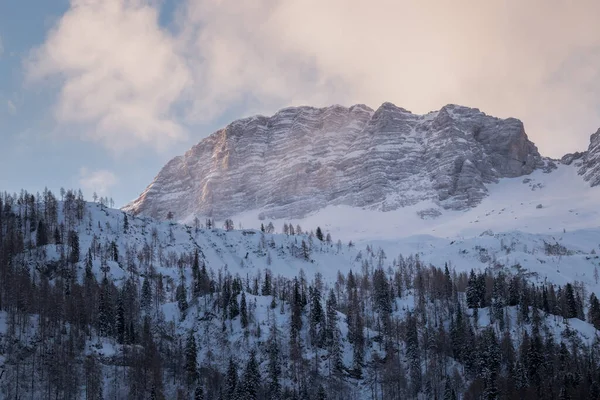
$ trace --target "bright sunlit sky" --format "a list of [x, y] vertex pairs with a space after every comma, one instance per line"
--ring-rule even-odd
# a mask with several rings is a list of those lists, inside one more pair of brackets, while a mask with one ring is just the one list
[[381, 0], [0, 0], [0, 189], [12, 192], [23, 188], [35, 192], [47, 188], [82, 188], [88, 197], [95, 190], [99, 195], [113, 197], [118, 206], [136, 197], [170, 158], [183, 152], [209, 134], [233, 120], [256, 113], [271, 114], [280, 108], [293, 105], [367, 104], [375, 109], [386, 100], [417, 113], [426, 113], [450, 103], [476, 107], [493, 116], [520, 118], [542, 154], [554, 157], [587, 148], [589, 136], [600, 127], [600, 7], [598, 0], [561, 1], [557, 0], [421, 0], [417, 1]]

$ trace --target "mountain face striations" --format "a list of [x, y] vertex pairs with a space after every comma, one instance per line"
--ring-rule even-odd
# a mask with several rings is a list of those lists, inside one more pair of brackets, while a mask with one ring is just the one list
[[600, 185], [600, 128], [595, 133], [590, 136], [590, 143], [587, 151], [567, 154], [563, 157], [561, 161], [566, 164], [576, 163], [574, 164], [579, 167], [578, 172], [582, 176], [585, 181], [590, 182], [591, 187]]
[[201, 141], [185, 154], [170, 161], [137, 200], [125, 207], [127, 211], [163, 218], [171, 211], [177, 220], [200, 214], [220, 219], [245, 211], [260, 209], [266, 218], [298, 218], [328, 205], [341, 204], [387, 211], [430, 199], [443, 208], [460, 210], [477, 205], [487, 193], [486, 184], [497, 182], [499, 178], [525, 175], [545, 165], [534, 144], [528, 140], [522, 123], [514, 118], [502, 119], [489, 116], [475, 109], [449, 104], [440, 110], [423, 115], [417, 115], [390, 103], [385, 103], [375, 111], [364, 105], [355, 105], [349, 108], [336, 105], [324, 108], [302, 107], [286, 108], [269, 117], [257, 116], [236, 121]]

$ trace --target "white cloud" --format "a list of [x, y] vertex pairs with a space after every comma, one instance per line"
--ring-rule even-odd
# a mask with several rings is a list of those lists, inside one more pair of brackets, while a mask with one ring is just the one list
[[[186, 123], [209, 121], [233, 109], [236, 113], [271, 112], [282, 106], [302, 104], [316, 105], [365, 103], [375, 107], [388, 100], [416, 112], [427, 112], [451, 102], [476, 107], [496, 116], [523, 118], [528, 132], [544, 152], [554, 155], [586, 146], [588, 135], [600, 125], [597, 105], [600, 101], [600, 82], [597, 67], [600, 61], [600, 27], [595, 20], [600, 11], [600, 3], [594, 0], [581, 0], [575, 4], [559, 0], [496, 0], [487, 2], [430, 0], [415, 2], [376, 0], [369, 2], [351, 0], [187, 0], [178, 8], [175, 33], [160, 28], [157, 19], [159, 2], [138, 0], [72, 0], [70, 9], [50, 33], [45, 44], [34, 53], [28, 74], [33, 80], [55, 75], [63, 78], [57, 113], [60, 122], [92, 123], [95, 129], [86, 135], [114, 149], [150, 143], [159, 148], [184, 136]], [[178, 105], [185, 105], [184, 118], [174, 112]]]
[[106, 196], [110, 195], [110, 189], [115, 186], [118, 182], [116, 175], [110, 171], [106, 170], [99, 170], [91, 171], [85, 167], [80, 168], [79, 183], [88, 195], [95, 192], [100, 196]]
[[186, 64], [176, 50], [174, 39], [157, 25], [158, 10], [142, 1], [108, 0], [71, 0], [71, 7], [49, 34], [44, 45], [33, 52], [28, 64], [28, 78], [34, 81], [49, 77], [59, 77], [63, 79], [56, 114], [58, 122], [92, 124], [93, 129], [85, 132], [86, 136], [118, 152], [142, 144], [160, 149], [172, 141], [185, 138], [185, 131], [174, 115], [173, 108], [190, 79]]
[[10, 100], [7, 101], [7, 106], [9, 114], [14, 115], [16, 114], [17, 110], [17, 109], [14, 103]]

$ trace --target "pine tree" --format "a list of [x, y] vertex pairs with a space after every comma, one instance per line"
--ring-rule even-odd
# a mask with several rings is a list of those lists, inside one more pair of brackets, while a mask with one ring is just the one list
[[229, 309], [229, 318], [231, 319], [235, 319], [240, 313], [240, 307], [237, 300], [237, 296], [234, 294], [230, 296]]
[[100, 289], [99, 304], [99, 331], [100, 335], [105, 336], [111, 336], [113, 332], [113, 328], [114, 316], [112, 299], [111, 290], [110, 284], [106, 275], [103, 279], [102, 284]]
[[277, 335], [277, 328], [274, 320], [272, 321], [270, 336], [268, 342], [268, 371], [269, 377], [268, 398], [271, 400], [279, 400], [281, 397], [281, 386], [280, 382], [281, 368], [280, 353]]
[[201, 275], [199, 263], [199, 253], [196, 248], [194, 255], [192, 266], [192, 294], [194, 298], [200, 296], [201, 292]]
[[326, 345], [331, 346], [333, 341], [335, 328], [337, 330], [337, 324], [338, 320], [336, 308], [337, 308], [337, 301], [333, 289], [330, 289], [326, 303], [326, 318], [325, 335]]
[[193, 331], [190, 330], [186, 341], [185, 352], [185, 369], [187, 380], [188, 386], [193, 386], [198, 379], [197, 358], [197, 347], [196, 342]]
[[118, 295], [117, 306], [116, 329], [117, 340], [119, 344], [125, 343], [125, 332], [126, 328], [125, 313], [123, 301], [123, 292]]
[[298, 279], [294, 277], [294, 286], [293, 299], [291, 321], [291, 327], [290, 332], [291, 336], [295, 336], [299, 333], [302, 328], [302, 304], [300, 291]]
[[40, 219], [38, 225], [36, 233], [36, 245], [39, 246], [44, 246], [48, 244], [48, 237], [47, 233], [46, 226], [43, 221], [43, 220]]
[[129, 227], [129, 222], [128, 217], [126, 213], [124, 213], [123, 224], [123, 231], [126, 235], [128, 233]]
[[69, 245], [71, 249], [69, 260], [70, 262], [74, 264], [78, 262], [80, 258], [79, 237], [76, 231], [70, 231], [69, 236]]
[[479, 308], [479, 295], [477, 287], [477, 277], [473, 269], [472, 271], [471, 269], [468, 281], [466, 292], [466, 299], [468, 308]]
[[303, 258], [307, 261], [311, 260], [310, 259], [310, 250], [308, 246], [304, 240], [302, 240], [301, 245], [301, 254]]
[[417, 320], [413, 315], [409, 313], [407, 320], [406, 352], [409, 362], [413, 396], [421, 391], [422, 379], [421, 362], [417, 326]]
[[504, 298], [504, 276], [500, 273], [494, 280], [492, 295], [492, 313], [493, 317], [498, 324], [500, 330], [504, 330], [504, 305], [505, 307]]
[[246, 292], [242, 292], [241, 296], [240, 307], [239, 305], [240, 319], [241, 325], [243, 329], [247, 328], [248, 324], [248, 318], [247, 307], [245, 293]]
[[181, 283], [177, 286], [176, 291], [176, 299], [178, 303], [178, 307], [181, 314], [181, 320], [185, 319], [185, 314], [187, 310], [188, 306], [186, 289], [185, 284], [185, 282], [182, 276], [182, 280]]
[[494, 399], [498, 398], [497, 378], [500, 364], [500, 352], [497, 339], [492, 328], [487, 328], [482, 333], [478, 351], [479, 361], [478, 366], [479, 364], [478, 374], [483, 379], [485, 388], [484, 391], [484, 399]]
[[566, 307], [566, 311], [564, 315], [565, 318], [576, 318], [578, 314], [578, 309], [577, 304], [574, 293], [573, 287], [571, 283], [567, 283], [565, 289]]
[[232, 358], [230, 356], [229, 363], [227, 372], [226, 383], [226, 400], [235, 400], [236, 390], [237, 392], [238, 380], [237, 367]]
[[319, 389], [317, 395], [317, 400], [326, 400], [327, 398], [324, 387], [321, 385], [319, 385]]
[[600, 302], [593, 292], [590, 296], [590, 303], [588, 320], [596, 329], [600, 329]]
[[256, 359], [256, 355], [254, 350], [252, 350], [244, 372], [243, 385], [243, 398], [246, 400], [258, 400], [260, 394], [261, 376]]
[[152, 290], [149, 277], [146, 277], [143, 282], [140, 303], [141, 308], [147, 313], [150, 313], [152, 308], [153, 302], [153, 297]]
[[444, 295], [447, 300], [450, 300], [452, 296], [453, 289], [451, 288], [453, 287], [452, 280], [448, 266], [448, 263], [445, 263], [444, 272]]
[[195, 390], [194, 396], [194, 400], [204, 400], [204, 393], [201, 385], [198, 385]]
[[265, 278], [263, 282], [262, 291], [262, 296], [270, 296], [271, 294], [271, 273], [268, 269], [265, 272]]
[[322, 231], [320, 227], [317, 227], [315, 234], [318, 240], [322, 241], [324, 240], [324, 236]]
[[445, 384], [443, 400], [456, 400], [456, 393], [452, 387], [450, 383], [450, 381], [449, 377], [446, 377]]
[[309, 291], [311, 300], [309, 332], [310, 332], [311, 340], [314, 346], [319, 347], [323, 345], [323, 326], [324, 318], [323, 311], [321, 303], [321, 297], [320, 290], [316, 287], [311, 287]]

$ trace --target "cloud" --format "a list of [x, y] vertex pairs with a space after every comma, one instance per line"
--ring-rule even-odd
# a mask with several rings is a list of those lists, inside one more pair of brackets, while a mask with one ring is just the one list
[[29, 78], [61, 77], [62, 82], [57, 115], [58, 121], [91, 124], [95, 129], [85, 134], [111, 148], [151, 144], [159, 148], [185, 136], [186, 127], [198, 122], [210, 122], [226, 114], [238, 116], [256, 112], [270, 113], [283, 106], [305, 104], [317, 105], [366, 103], [374, 107], [388, 100], [420, 114], [440, 107], [449, 102], [477, 107], [492, 115], [522, 118], [530, 136], [546, 154], [557, 156], [587, 146], [588, 135], [600, 125], [597, 105], [600, 101], [600, 27], [594, 19], [600, 12], [600, 3], [594, 0], [581, 0], [575, 4], [562, 0], [455, 1], [425, 0], [418, 2], [382, 0], [367, 2], [355, 0], [185, 0], [179, 8], [169, 32], [158, 24], [159, 3], [139, 0], [72, 0], [70, 9], [50, 33], [44, 45], [35, 51], [29, 65]]
[[17, 109], [14, 103], [10, 100], [7, 101], [7, 106], [9, 114], [14, 115], [17, 113]]
[[177, 51], [173, 37], [157, 25], [158, 9], [141, 1], [109, 0], [71, 0], [71, 7], [50, 32], [43, 46], [33, 51], [27, 63], [28, 79], [35, 82], [48, 77], [61, 79], [61, 89], [56, 110], [56, 119], [62, 123], [73, 123], [94, 127], [85, 131], [85, 136], [118, 152], [140, 145], [150, 145], [162, 150], [169, 142], [184, 139], [185, 132], [175, 115], [174, 108], [190, 78], [185, 62]]
[[79, 175], [79, 183], [84, 190], [89, 194], [94, 192], [101, 196], [108, 196], [110, 193], [110, 189], [115, 186], [118, 182], [116, 175], [110, 171], [106, 170], [99, 170], [91, 171], [85, 167], [81, 167]]

